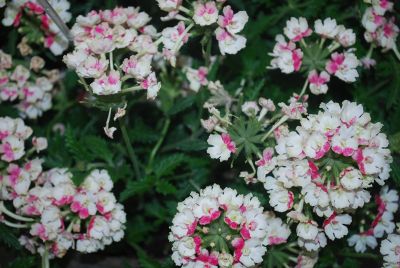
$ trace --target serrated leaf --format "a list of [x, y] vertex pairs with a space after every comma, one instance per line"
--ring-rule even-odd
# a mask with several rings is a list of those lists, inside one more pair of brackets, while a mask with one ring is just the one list
[[124, 190], [121, 192], [119, 200], [122, 202], [135, 195], [143, 193], [147, 191], [151, 188], [152, 184], [151, 185], [152, 177], [146, 177], [145, 179], [137, 181], [129, 181], [126, 186]]
[[173, 194], [177, 192], [177, 188], [172, 184], [169, 182], [165, 180], [161, 180], [156, 183], [156, 191], [164, 195]]
[[112, 165], [112, 158], [113, 154], [110, 149], [108, 144], [105, 140], [101, 138], [96, 136], [91, 135], [89, 136], [84, 136], [82, 139], [81, 143], [83, 143], [88, 150], [92, 153], [92, 157], [94, 158], [101, 159], [105, 160], [106, 162]]
[[184, 154], [174, 154], [169, 156], [165, 157], [157, 162], [157, 165], [154, 166], [154, 174], [155, 174], [157, 178], [162, 178], [163, 176], [167, 176], [171, 174], [175, 169], [176, 168], [184, 162], [186, 157]]
[[93, 159], [93, 157], [78, 140], [71, 127], [67, 127], [67, 129], [65, 133], [65, 141], [66, 147], [76, 160], [79, 161], [91, 162]]

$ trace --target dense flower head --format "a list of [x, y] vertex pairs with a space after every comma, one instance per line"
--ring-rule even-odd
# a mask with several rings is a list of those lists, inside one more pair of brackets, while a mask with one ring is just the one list
[[[68, 40], [60, 30], [53, 20], [47, 14], [42, 6], [35, 0], [13, 0], [8, 2], [4, 14], [5, 15], [2, 21], [3, 26], [7, 26], [20, 27], [26, 23], [25, 20], [38, 25], [38, 28], [41, 33], [41, 38], [34, 41], [37, 43], [43, 43], [42, 45], [50, 50], [55, 55], [60, 55], [68, 48]], [[50, 0], [49, 3], [57, 13], [63, 22], [69, 22], [71, 19], [71, 13], [69, 12], [70, 4], [67, 0]], [[23, 34], [29, 34], [27, 32]]]
[[52, 96], [55, 89], [55, 82], [51, 77], [51, 72], [47, 70], [43, 69], [44, 65], [44, 60], [41, 58], [36, 56], [31, 58], [30, 66], [25, 66], [21, 64], [13, 64], [11, 56], [0, 50], [0, 102], [10, 102], [15, 103], [15, 105], [20, 112], [21, 117], [26, 118], [35, 119], [42, 116], [43, 112], [48, 111], [52, 106]]
[[287, 233], [276, 233], [282, 226], [277, 226], [263, 214], [263, 210], [258, 199], [251, 194], [241, 195], [231, 188], [222, 189], [215, 184], [202, 190], [198, 193], [192, 192], [190, 196], [178, 205], [178, 212], [174, 217], [169, 239], [173, 244], [172, 248], [173, 252], [172, 258], [177, 266], [231, 267], [251, 267], [262, 262], [262, 258], [266, 251], [266, 244], [280, 244], [287, 238]]
[[[64, 56], [64, 61], [70, 69], [74, 69], [81, 78], [91, 79], [90, 87], [92, 92], [97, 95], [110, 95], [119, 93], [123, 91], [122, 86], [129, 79], [134, 79], [138, 87], [146, 91], [148, 99], [153, 99], [156, 97], [161, 85], [157, 80], [151, 66], [154, 57], [158, 51], [157, 45], [154, 39], [158, 35], [155, 29], [152, 25], [148, 24], [151, 19], [149, 15], [138, 8], [129, 7], [125, 8], [117, 7], [111, 10], [90, 11], [86, 16], [79, 15], [71, 31], [73, 36], [75, 48], [74, 51]], [[120, 63], [115, 62], [112, 54], [121, 52], [123, 56]], [[118, 69], [116, 64], [121, 64]]]
[[[277, 144], [275, 148], [278, 155], [273, 157], [273, 150], [269, 154], [267, 164], [259, 167], [257, 171], [257, 177], [264, 185], [269, 194], [270, 205], [278, 212], [288, 212], [288, 217], [298, 222], [297, 231], [300, 246], [304, 246], [308, 250], [315, 250], [326, 245], [325, 235], [332, 240], [341, 238], [348, 233], [347, 225], [351, 224], [352, 218], [348, 214], [361, 207], [370, 200], [371, 195], [368, 189], [374, 181], [381, 185], [388, 179], [392, 160], [388, 146], [388, 141], [385, 134], [381, 133], [382, 123], [372, 123], [369, 114], [364, 112], [363, 106], [345, 100], [341, 105], [332, 101], [321, 105], [322, 110], [317, 114], [311, 114], [300, 120], [301, 125], [294, 131], [283, 133], [276, 137]], [[302, 210], [304, 206], [309, 206], [317, 216], [325, 218], [321, 227], [310, 218], [311, 214], [303, 214]], [[394, 217], [382, 212], [381, 221], [390, 220]], [[383, 229], [378, 226], [374, 232], [383, 234]], [[268, 175], [272, 170], [272, 176]]]
[[48, 171], [43, 171], [41, 166], [42, 160], [35, 159], [20, 167], [11, 163], [3, 175], [1, 200], [11, 202], [17, 214], [23, 217], [29, 217], [28, 225], [29, 231], [20, 237], [20, 243], [33, 253], [42, 254], [46, 248], [52, 257], [63, 257], [69, 249], [75, 249], [80, 252], [89, 253], [104, 249], [106, 245], [120, 241], [124, 235], [124, 225], [126, 221], [126, 216], [122, 205], [117, 203], [116, 199], [111, 191], [113, 186], [111, 178], [106, 170], [93, 170], [78, 188], [72, 180], [73, 175], [65, 168], [54, 168]]
[[[342, 25], [338, 25], [335, 19], [327, 18], [324, 20], [316, 20], [314, 26], [314, 31], [310, 27], [305, 18], [292, 18], [287, 22], [284, 32], [285, 35], [279, 34], [275, 37], [276, 43], [272, 53], [268, 53], [273, 57], [269, 69], [277, 69], [286, 74], [300, 71], [304, 71], [308, 73], [308, 84], [312, 93], [317, 95], [326, 93], [328, 89], [327, 83], [330, 81], [330, 76], [333, 75], [346, 82], [355, 82], [359, 75], [356, 69], [360, 64], [352, 49], [347, 49], [355, 44], [355, 35], [352, 29], [347, 29]], [[317, 41], [312, 39], [312, 36], [317, 36], [321, 39]], [[334, 52], [341, 47], [344, 48], [343, 52]], [[326, 46], [328, 40], [330, 44]], [[285, 36], [289, 39], [287, 42]], [[316, 35], [312, 35], [313, 31]]]

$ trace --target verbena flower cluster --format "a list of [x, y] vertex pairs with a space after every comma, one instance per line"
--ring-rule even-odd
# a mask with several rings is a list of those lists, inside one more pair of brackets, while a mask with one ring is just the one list
[[[21, 119], [14, 119], [7, 117], [0, 117], [0, 146], [1, 164], [6, 167], [0, 171], [0, 208], [1, 222], [9, 226], [26, 230], [18, 241], [32, 253], [39, 253], [50, 252], [52, 256], [61, 257], [65, 255], [68, 250], [73, 248], [78, 251], [88, 253], [100, 250], [114, 241], [120, 241], [124, 235], [126, 216], [122, 205], [118, 203], [112, 192], [113, 182], [106, 170], [94, 170], [86, 177], [81, 185], [77, 187], [72, 180], [72, 174], [65, 168], [55, 168], [45, 172], [41, 164], [45, 161], [37, 157], [31, 160], [31, 154], [47, 149], [47, 140], [43, 138], [32, 137], [32, 148], [26, 151], [25, 142], [32, 134], [32, 129], [26, 126]], [[15, 220], [22, 223], [10, 222], [7, 218]], [[15, 212], [9, 211], [11, 206]]]
[[[60, 55], [68, 48], [68, 41], [57, 25], [54, 22], [48, 15], [40, 4], [38, 4], [36, 0], [13, 0], [6, 2], [7, 6], [4, 13], [4, 17], [1, 23], [5, 26], [12, 26], [17, 28], [25, 35], [22, 40], [21, 46], [23, 51], [31, 51], [28, 43], [35, 43], [43, 46], [47, 48], [55, 55]], [[68, 23], [71, 19], [71, 13], [69, 12], [70, 4], [67, 0], [50, 0], [49, 3], [54, 9], [62, 20], [63, 21]], [[31, 31], [38, 31], [38, 35], [32, 35]], [[29, 26], [33, 24], [37, 26], [37, 29], [34, 29]]]
[[[169, 239], [173, 244], [173, 253], [172, 258], [177, 266], [190, 267], [251, 267], [262, 262], [266, 249], [266, 244], [277, 244], [286, 241], [288, 231], [278, 222], [269, 219], [263, 214], [263, 210], [258, 199], [251, 194], [240, 195], [234, 190], [230, 188], [221, 189], [217, 184], [202, 189], [199, 194], [194, 192], [182, 202], [178, 204], [178, 212], [173, 219]], [[282, 228], [285, 232], [279, 233]]]
[[[29, 217], [33, 220], [29, 222], [29, 233], [21, 236], [19, 240], [24, 247], [33, 253], [43, 253], [45, 246], [54, 257], [63, 257], [71, 248], [80, 252], [87, 253], [95, 252], [114, 242], [120, 241], [123, 237], [126, 220], [126, 216], [122, 205], [116, 202], [116, 198], [111, 191], [113, 184], [106, 170], [94, 170], [88, 175], [80, 186], [76, 187], [72, 180], [72, 174], [66, 169], [55, 168], [46, 172], [32, 173], [16, 166], [8, 169], [4, 176], [3, 199], [12, 201], [18, 215]], [[12, 184], [14, 178], [24, 177], [23, 172], [27, 172], [29, 181], [25, 182], [24, 190], [15, 192], [16, 186]], [[33, 169], [38, 168], [33, 165]]]
[[43, 112], [48, 111], [52, 106], [52, 96], [55, 90], [55, 84], [59, 78], [58, 70], [51, 71], [43, 69], [46, 62], [41, 57], [35, 56], [30, 59], [29, 66], [13, 63], [12, 57], [0, 50], [0, 101], [16, 103], [15, 106], [20, 112], [21, 117], [26, 118], [35, 119], [42, 116]]
[[[133, 89], [142, 89], [147, 91], [147, 97], [152, 100], [156, 97], [161, 85], [158, 81], [152, 69], [151, 64], [154, 56], [157, 52], [157, 45], [153, 40], [157, 35], [155, 28], [148, 24], [151, 19], [148, 14], [132, 7], [122, 8], [118, 7], [112, 10], [91, 11], [85, 16], [78, 16], [76, 22], [72, 28], [72, 34], [74, 39], [75, 51], [64, 56], [64, 61], [68, 67], [76, 70], [79, 77], [86, 79], [91, 79], [90, 87], [90, 91], [97, 95], [109, 95], [123, 92], [122, 85], [127, 83], [126, 80], [133, 79], [138, 87]], [[114, 61], [113, 54], [117, 55], [121, 54], [122, 58], [121, 62]], [[123, 89], [129, 93], [132, 89]]]
[[[272, 156], [272, 149], [267, 149], [270, 153], [265, 155], [258, 164], [257, 179], [263, 183], [269, 194], [270, 204], [277, 211], [282, 212], [291, 211], [286, 215], [293, 220], [299, 222], [297, 226], [297, 233], [300, 245], [304, 245], [307, 250], [313, 250], [326, 245], [326, 239], [317, 222], [315, 216], [324, 218], [321, 228], [331, 240], [342, 238], [349, 232], [347, 226], [352, 222], [349, 213], [369, 202], [371, 196], [368, 190], [374, 181], [381, 185], [388, 179], [392, 158], [388, 149], [388, 141], [385, 134], [381, 133], [382, 123], [372, 123], [369, 114], [364, 112], [362, 106], [344, 100], [342, 106], [333, 102], [321, 105], [322, 111], [301, 120], [301, 126], [294, 131], [283, 133], [277, 136], [276, 157]], [[267, 175], [272, 170], [272, 176]]]
[[[325, 94], [328, 89], [327, 83], [330, 81], [331, 76], [335, 76], [340, 79], [346, 82], [355, 82], [359, 75], [356, 69], [359, 65], [359, 61], [351, 48], [356, 43], [356, 37], [352, 29], [347, 29], [342, 25], [338, 25], [335, 19], [327, 18], [324, 20], [316, 20], [314, 24], [314, 31], [310, 28], [306, 19], [302, 17], [298, 18], [293, 17], [287, 21], [284, 30], [284, 35], [280, 34], [276, 36], [276, 44], [271, 54], [272, 58], [270, 69], [279, 69], [284, 73], [303, 72], [307, 72], [310, 91], [314, 94]], [[320, 40], [313, 39], [310, 41], [313, 31]], [[336, 51], [340, 48], [344, 48], [342, 52]], [[326, 44], [327, 40], [331, 43], [327, 46]], [[287, 37], [288, 41], [286, 41], [285, 36]]]
[[[348, 238], [348, 244], [355, 247], [355, 251], [363, 253], [367, 250], [367, 247], [374, 249], [376, 248], [378, 244], [377, 239], [383, 237], [385, 233], [390, 234], [395, 230], [394, 215], [397, 212], [399, 204], [399, 198], [397, 190], [389, 189], [387, 185], [381, 189], [380, 193], [375, 195], [375, 202], [377, 209], [376, 214], [374, 213], [371, 215], [373, 219], [369, 226], [365, 226], [362, 224], [367, 222], [364, 218], [361, 222], [360, 228], [361, 232], [353, 235]], [[370, 213], [365, 213], [368, 215]]]
[[216, 40], [218, 41], [219, 49], [222, 55], [229, 54], [235, 54], [246, 46], [246, 38], [239, 34], [243, 29], [248, 20], [248, 14], [244, 11], [240, 11], [235, 14], [230, 5], [223, 7], [225, 0], [207, 1], [197, 1], [193, 2], [191, 7], [187, 8], [183, 6], [183, 1], [175, 0], [157, 0], [159, 6], [161, 10], [168, 12], [167, 16], [162, 19], [169, 20], [175, 19], [181, 21], [174, 27], [165, 28], [162, 32], [163, 40], [163, 53], [170, 61], [174, 66], [176, 61], [176, 55], [182, 45], [188, 41], [192, 29], [200, 28], [201, 32], [207, 32], [201, 41], [208, 44], [206, 45], [211, 47], [211, 34], [215, 35]]

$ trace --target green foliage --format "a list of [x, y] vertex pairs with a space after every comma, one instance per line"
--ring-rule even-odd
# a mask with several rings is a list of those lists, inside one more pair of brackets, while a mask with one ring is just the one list
[[[247, 185], [238, 176], [241, 170], [249, 170], [244, 163], [246, 159], [256, 157], [260, 154], [258, 142], [263, 132], [262, 127], [256, 119], [234, 118], [234, 123], [228, 130], [237, 147], [236, 159], [234, 168], [227, 164], [211, 160], [206, 152], [208, 135], [200, 124], [200, 119], [206, 118], [204, 106], [211, 93], [204, 87], [196, 94], [185, 87], [186, 78], [179, 61], [176, 68], [157, 69], [157, 75], [162, 85], [158, 99], [153, 102], [146, 101], [145, 97], [134, 94], [118, 97], [105, 104], [105, 98], [85, 99], [83, 88], [74, 72], [66, 70], [60, 58], [35, 45], [33, 53], [46, 58], [46, 67], [62, 69], [63, 78], [59, 86], [60, 90], [53, 98], [53, 109], [37, 120], [26, 120], [27, 124], [33, 127], [36, 135], [47, 136], [49, 143], [48, 151], [43, 153], [46, 168], [69, 167], [74, 176], [74, 183], [79, 184], [92, 169], [103, 168], [108, 170], [114, 182], [115, 194], [124, 205], [128, 218], [126, 236], [122, 242], [113, 244], [112, 249], [97, 253], [93, 258], [114, 255], [134, 258], [138, 265], [145, 268], [175, 267], [170, 257], [171, 245], [168, 240], [169, 227], [178, 203], [185, 199], [191, 192], [215, 183], [233, 188], [244, 194], [252, 192], [269, 211], [268, 196], [261, 184]], [[218, 56], [209, 69], [208, 81], [219, 80], [232, 95], [242, 86], [242, 91], [235, 96], [235, 105], [262, 97], [273, 99], [274, 103], [286, 102], [293, 92], [299, 92], [304, 82], [304, 76], [295, 74], [285, 75], [277, 71], [265, 69], [270, 63], [275, 35], [282, 33], [286, 20], [293, 16], [307, 18], [311, 27], [315, 19], [330, 17], [357, 33], [356, 55], [361, 58], [368, 52], [368, 45], [363, 38], [363, 29], [360, 22], [363, 11], [366, 7], [364, 1], [322, 0], [228, 0], [234, 10], [246, 10], [250, 18], [243, 34], [247, 39], [246, 48], [236, 55]], [[393, 158], [390, 186], [400, 190], [400, 64], [391, 51], [384, 53], [375, 48], [373, 55], [377, 62], [376, 67], [370, 70], [359, 69], [360, 79], [356, 84], [345, 84], [332, 76], [327, 96], [310, 96], [309, 112], [315, 110], [321, 102], [332, 100], [338, 102], [347, 99], [363, 104], [364, 110], [371, 113], [372, 122], [382, 122], [384, 132], [388, 135]], [[382, 264], [377, 256], [378, 250], [357, 254], [343, 241], [334, 243], [319, 253], [318, 267], [377, 267]], [[104, 1], [89, 0], [83, 1], [71, 0], [72, 19], [91, 10], [110, 8], [117, 6], [139, 6], [152, 17], [152, 22], [159, 30], [174, 23], [162, 22], [158, 19], [166, 14], [159, 10], [155, 0], [147, 1], [108, 0]], [[138, 177], [117, 121], [110, 120], [110, 124], [118, 128], [112, 140], [103, 133], [107, 108], [125, 101], [129, 104], [124, 118], [131, 146], [137, 159]], [[35, 267], [39, 258], [24, 256], [15, 232], [0, 223], [0, 242], [18, 258], [9, 263], [0, 262], [0, 267], [26, 268]], [[25, 61], [18, 51], [17, 46], [21, 39], [21, 33], [36, 42], [41, 41], [39, 28], [32, 22], [25, 22], [19, 33], [16, 29], [1, 27], [0, 31], [5, 41], [0, 48]], [[214, 38], [195, 37], [184, 49], [184, 54], [189, 56], [193, 67], [204, 66], [203, 51], [210, 45], [212, 55], [219, 55], [218, 46]], [[297, 257], [296, 249], [278, 246], [268, 248], [262, 267], [285, 267], [294, 265], [293, 258]], [[321, 58], [327, 57], [326, 51], [321, 51], [317, 44], [311, 44], [304, 52], [314, 60], [303, 62], [303, 69], [323, 69]], [[0, 106], [0, 116], [18, 117], [18, 110], [3, 101]], [[65, 262], [54, 260], [58, 267], [65, 267], [69, 259], [77, 255], [67, 255]], [[65, 133], [59, 133], [53, 130], [54, 125], [62, 123], [65, 127]], [[344, 163], [333, 163], [332, 172], [337, 174]], [[88, 108], [89, 104], [93, 104], [102, 109]], [[397, 0], [395, 10], [399, 11], [400, 5]], [[164, 129], [166, 120], [171, 123]], [[396, 12], [397, 23], [400, 15]]]
[[21, 246], [18, 240], [18, 239], [14, 233], [16, 232], [3, 224], [0, 224], [0, 241], [4, 244], [8, 246], [10, 248], [20, 250], [21, 248]]

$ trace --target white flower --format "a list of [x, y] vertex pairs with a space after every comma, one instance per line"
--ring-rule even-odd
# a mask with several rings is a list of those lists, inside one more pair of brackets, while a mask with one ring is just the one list
[[222, 55], [229, 54], [235, 54], [239, 51], [246, 47], [246, 42], [247, 42], [246, 38], [240, 35], [232, 34], [229, 33], [229, 32], [222, 28], [217, 28], [215, 31], [216, 38], [218, 41], [220, 51]]
[[158, 93], [161, 88], [161, 83], [157, 81], [157, 77], [156, 77], [154, 72], [153, 72], [140, 82], [141, 87], [146, 90], [147, 90], [147, 99], [151, 99], [152, 100], [156, 98]]
[[107, 74], [103, 74], [100, 78], [94, 80], [90, 85], [93, 90], [94, 93], [98, 95], [108, 95], [115, 94], [121, 91], [121, 86], [120, 73], [117, 71], [110, 71], [108, 75]]
[[178, 51], [181, 47], [182, 45], [188, 41], [189, 35], [186, 30], [185, 25], [183, 22], [179, 22], [175, 27], [169, 27], [165, 28], [162, 32], [162, 41], [165, 48], [172, 51]]
[[356, 234], [347, 239], [349, 246], [355, 246], [355, 251], [359, 253], [362, 253], [366, 251], [367, 250], [367, 246], [371, 248], [371, 249], [375, 249], [378, 244], [376, 238], [372, 235], [367, 233], [363, 234]]
[[187, 68], [186, 71], [186, 78], [189, 80], [190, 84], [189, 86], [192, 91], [198, 92], [201, 87], [202, 86], [206, 86], [208, 83], [207, 76], [208, 72], [208, 68], [204, 67], [200, 67], [197, 69]]
[[304, 196], [304, 201], [314, 207], [315, 206], [326, 207], [328, 206], [330, 201], [327, 188], [323, 184], [315, 182], [311, 182], [304, 187], [302, 189], [302, 193]]
[[194, 8], [194, 12], [193, 19], [195, 23], [201, 26], [205, 26], [210, 25], [216, 22], [218, 18], [218, 10], [214, 1], [211, 1], [203, 3], [199, 1], [193, 4]]
[[1, 141], [0, 148], [1, 159], [7, 162], [9, 162], [17, 160], [21, 158], [25, 153], [24, 141], [14, 136], [9, 136], [5, 138]]
[[241, 108], [242, 112], [248, 116], [253, 116], [257, 115], [260, 110], [256, 102], [252, 101], [248, 101], [244, 103], [243, 104]]
[[383, 256], [383, 258], [388, 267], [395, 267], [398, 265], [400, 253], [400, 235], [395, 234], [392, 234], [388, 235], [387, 239], [383, 240], [381, 243], [380, 251]]
[[276, 217], [270, 213], [269, 213], [267, 217], [267, 234], [265, 243], [268, 245], [276, 245], [280, 244], [285, 243], [290, 235], [290, 229], [287, 225], [283, 223], [281, 219]]
[[365, 27], [368, 32], [373, 33], [384, 23], [384, 18], [376, 13], [373, 8], [369, 8], [371, 7], [367, 8], [363, 15], [362, 20], [362, 25]]
[[326, 69], [329, 73], [334, 75], [340, 79], [346, 82], [355, 82], [359, 75], [356, 69], [360, 64], [359, 60], [357, 58], [352, 52], [338, 53], [336, 52], [331, 55], [331, 59], [326, 63]]
[[385, 205], [385, 210], [393, 213], [397, 212], [399, 205], [398, 203], [399, 199], [398, 193], [397, 191], [393, 189], [389, 189], [388, 186], [384, 186], [381, 190], [379, 196]]
[[299, 41], [305, 37], [309, 36], [312, 32], [312, 31], [308, 26], [307, 20], [303, 17], [297, 18], [292, 17], [291, 19], [286, 22], [286, 27], [284, 28], [284, 32], [287, 37], [292, 41], [296, 42]]
[[168, 12], [169, 12], [173, 11], [178, 10], [182, 3], [182, 0], [157, 0], [157, 2], [161, 10]]
[[336, 40], [344, 47], [349, 47], [354, 45], [356, 41], [356, 36], [352, 29], [346, 29], [343, 25], [339, 25], [338, 28], [338, 32], [336, 36]]
[[310, 84], [310, 90], [313, 94], [317, 95], [322, 94], [326, 94], [328, 90], [327, 82], [331, 81], [330, 80], [330, 76], [327, 72], [323, 71], [318, 75], [317, 71], [315, 70], [314, 70], [309, 73], [308, 80]]
[[384, 233], [391, 234], [394, 230], [395, 229], [395, 225], [393, 221], [394, 219], [393, 213], [386, 211], [381, 216], [376, 226], [374, 227], [373, 232], [374, 236], [379, 238], [383, 237]]
[[43, 137], [33, 137], [32, 140], [32, 144], [33, 146], [36, 150], [36, 152], [39, 152], [43, 150], [47, 149], [48, 143], [47, 144], [47, 139]]
[[257, 240], [249, 239], [251, 240], [246, 240], [244, 246], [242, 250], [242, 254], [240, 258], [240, 262], [247, 267], [251, 267], [263, 261], [263, 256], [266, 252], [266, 248], [260, 245], [258, 241]]
[[68, 68], [75, 69], [82, 63], [84, 62], [88, 55], [86, 51], [82, 49], [75, 49], [74, 51], [70, 53], [63, 56], [63, 60], [66, 64]]
[[233, 142], [228, 134], [224, 133], [220, 135], [216, 134], [211, 134], [208, 139], [207, 143], [212, 146], [207, 149], [207, 153], [209, 154], [212, 159], [220, 159], [220, 162], [228, 160], [231, 154], [231, 153], [235, 153], [236, 151], [235, 143]]
[[145, 12], [139, 12], [139, 8], [134, 9], [134, 8], [131, 7], [129, 8], [130, 7], [126, 8], [127, 18], [127, 25], [135, 29], [139, 29], [147, 24], [151, 19], [149, 15]]
[[350, 224], [352, 220], [351, 216], [344, 214], [340, 215], [336, 215], [334, 212], [331, 216], [324, 221], [323, 225], [326, 235], [332, 240], [336, 239], [335, 238], [339, 239], [343, 237], [348, 234], [348, 229], [346, 225]]
[[341, 175], [340, 182], [343, 187], [348, 190], [354, 190], [362, 186], [362, 176], [361, 172], [357, 169], [352, 168], [348, 168], [343, 171], [342, 171]]
[[338, 33], [338, 29], [336, 20], [331, 18], [327, 18], [322, 22], [320, 19], [316, 20], [314, 26], [315, 32], [325, 38], [333, 39], [337, 34]]
[[146, 77], [151, 74], [151, 68], [152, 56], [147, 54], [139, 58], [136, 57], [138, 56], [133, 55], [129, 58], [125, 58], [121, 66], [121, 68], [126, 74], [131, 75], [136, 79], [138, 80], [142, 80]]
[[230, 6], [229, 5], [224, 7], [223, 12], [223, 17], [221, 14], [218, 19], [218, 23], [221, 28], [226, 28], [227, 31], [232, 34], [236, 34], [242, 31], [249, 18], [246, 12], [247, 11], [239, 11], [239, 12], [235, 14]]
[[307, 221], [309, 222], [302, 222], [297, 225], [296, 230], [297, 236], [306, 240], [315, 240], [318, 234], [318, 227], [317, 223], [312, 221]]
[[305, 248], [308, 251], [316, 251], [321, 248], [325, 247], [327, 244], [327, 240], [324, 232], [319, 231], [315, 239], [311, 240], [306, 240], [302, 238], [299, 237], [298, 241], [298, 245], [301, 247]]

